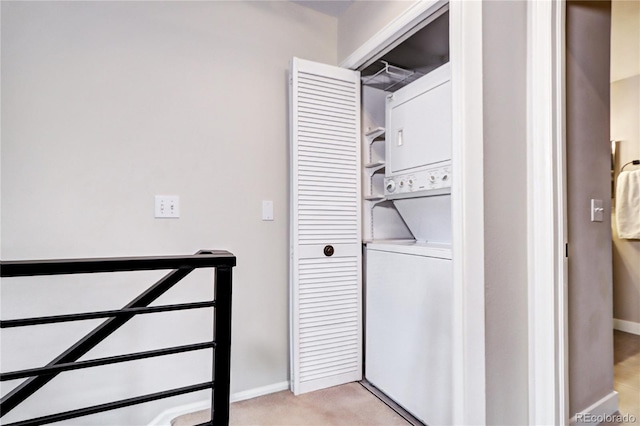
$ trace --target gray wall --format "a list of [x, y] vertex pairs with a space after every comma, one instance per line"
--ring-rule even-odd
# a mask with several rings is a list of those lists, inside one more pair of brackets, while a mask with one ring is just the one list
[[[227, 249], [239, 256], [235, 275], [232, 356], [232, 394], [288, 381], [288, 187], [287, 68], [292, 55], [332, 64], [337, 62], [337, 20], [289, 2], [1, 2], [2, 182], [2, 259], [171, 254], [189, 254], [203, 248]], [[94, 373], [68, 373], [33, 397], [18, 416], [39, 415], [58, 409], [69, 409], [202, 381], [210, 374], [210, 351], [180, 357], [177, 363], [135, 362], [126, 367], [104, 367]], [[52, 280], [2, 280], [2, 317], [8, 318], [121, 307], [159, 276], [148, 273]], [[136, 320], [88, 356], [105, 355], [201, 341], [211, 337], [211, 315], [194, 311], [193, 315], [162, 314]], [[7, 329], [2, 332], [2, 371], [46, 363], [94, 326], [96, 321], [34, 328], [18, 336]], [[209, 399], [208, 392], [189, 397], [154, 403], [76, 421], [80, 424], [145, 424], [162, 410], [189, 401]], [[200, 274], [163, 298], [163, 302], [193, 301], [211, 297], [211, 272]], [[153, 219], [153, 201], [156, 194], [178, 194], [181, 198], [180, 220]], [[274, 200], [275, 221], [261, 222], [261, 200]], [[71, 402], [64, 391], [78, 385]], [[3, 393], [16, 383], [3, 382]], [[34, 337], [45, 339], [38, 346]]]
[[484, 158], [485, 278], [486, 359], [487, 424], [526, 424], [528, 420], [528, 376], [527, 239], [526, 86], [527, 6], [525, 2], [501, 1], [483, 2], [483, 58]]
[[[570, 412], [571, 416], [585, 409], [613, 391], [612, 294], [610, 199], [609, 87], [611, 3], [606, 1], [570, 1], [567, 5], [567, 169], [568, 203], [569, 279], [569, 368]], [[604, 200], [605, 222], [590, 222], [590, 202], [592, 198]]]

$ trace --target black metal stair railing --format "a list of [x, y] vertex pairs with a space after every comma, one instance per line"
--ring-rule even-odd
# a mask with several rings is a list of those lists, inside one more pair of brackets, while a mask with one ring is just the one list
[[[0, 382], [29, 377], [0, 400], [0, 417], [4, 416], [62, 372], [191, 351], [214, 348], [213, 377], [211, 381], [103, 404], [11, 423], [4, 426], [41, 425], [65, 420], [207, 389], [212, 389], [211, 421], [204, 424], [227, 425], [229, 420], [232, 269], [236, 264], [235, 255], [225, 251], [209, 251], [201, 250], [194, 255], [186, 256], [175, 256], [19, 261], [0, 261], [0, 277], [15, 277], [171, 269], [173, 270], [120, 310], [112, 310], [75, 314], [16, 319], [0, 321], [0, 328], [20, 327], [101, 318], [109, 318], [49, 363], [45, 367], [0, 373]], [[203, 308], [214, 308], [214, 337], [212, 341], [82, 361], [77, 360], [105, 339], [136, 315]], [[149, 307], [148, 305], [174, 286], [191, 272], [199, 268], [215, 268], [214, 301], [177, 304]]]

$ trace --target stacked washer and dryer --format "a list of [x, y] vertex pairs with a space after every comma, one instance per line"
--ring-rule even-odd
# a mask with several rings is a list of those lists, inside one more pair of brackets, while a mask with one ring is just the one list
[[386, 162], [384, 182], [384, 198], [391, 201], [414, 238], [410, 240], [374, 240], [365, 244], [366, 273], [365, 374], [367, 381], [425, 424], [452, 424], [452, 325], [453, 299], [452, 287], [451, 164], [451, 70], [448, 62], [421, 78], [387, 96], [385, 116], [386, 128]]

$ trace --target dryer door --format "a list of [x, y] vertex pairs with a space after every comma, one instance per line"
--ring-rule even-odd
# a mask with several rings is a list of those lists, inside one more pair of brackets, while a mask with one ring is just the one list
[[452, 118], [452, 98], [450, 76], [450, 64], [447, 63], [412, 83], [400, 89], [388, 97], [386, 112], [387, 134], [387, 154], [388, 167], [386, 171], [387, 176], [415, 171], [430, 165], [438, 165], [451, 160]]
[[360, 77], [358, 72], [294, 58], [291, 65], [290, 85], [291, 199], [291, 269], [290, 273], [291, 329], [291, 391], [298, 394], [362, 379], [362, 345], [360, 167]]

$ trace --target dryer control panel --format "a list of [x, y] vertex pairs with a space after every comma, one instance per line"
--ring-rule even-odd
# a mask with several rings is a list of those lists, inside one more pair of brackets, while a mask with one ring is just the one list
[[401, 174], [391, 177], [385, 178], [385, 183], [384, 194], [386, 198], [390, 199], [433, 195], [450, 193], [451, 183], [452, 179], [451, 174], [451, 164], [405, 174]]

